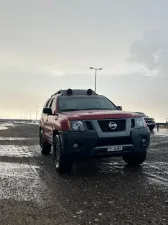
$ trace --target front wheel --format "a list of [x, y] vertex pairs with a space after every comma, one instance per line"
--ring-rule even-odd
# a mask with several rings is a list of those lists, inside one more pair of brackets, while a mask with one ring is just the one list
[[125, 162], [129, 165], [137, 166], [141, 164], [145, 161], [147, 152], [146, 151], [144, 152], [139, 152], [133, 153], [126, 155], [125, 155], [122, 157]]
[[68, 159], [66, 154], [65, 153], [63, 144], [63, 140], [61, 140], [61, 136], [60, 135], [56, 135], [54, 139], [53, 154], [54, 162], [56, 169], [59, 173], [65, 173], [70, 172], [71, 168], [72, 170], [73, 164], [73, 163], [71, 159]]

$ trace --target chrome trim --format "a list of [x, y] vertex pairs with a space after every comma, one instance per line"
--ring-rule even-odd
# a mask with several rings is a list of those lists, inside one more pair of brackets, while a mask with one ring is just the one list
[[[116, 131], [110, 132], [102, 132], [102, 131], [98, 123], [98, 120], [92, 120], [92, 124], [99, 138], [106, 138], [117, 137], [130, 136], [130, 131], [132, 130], [131, 125], [131, 119], [133, 118], [122, 118], [120, 119], [125, 119], [126, 121], [126, 129], [123, 131], [118, 131], [114, 132]], [[102, 119], [105, 120], [111, 120], [115, 122], [116, 119], [117, 121], [116, 117], [115, 119], [111, 118], [106, 118], [108, 119]]]
[[131, 145], [127, 144], [129, 145], [110, 145], [106, 146], [94, 147], [94, 150], [101, 149], [105, 149], [106, 148], [118, 146], [127, 147], [134, 147], [134, 145], [130, 144]]

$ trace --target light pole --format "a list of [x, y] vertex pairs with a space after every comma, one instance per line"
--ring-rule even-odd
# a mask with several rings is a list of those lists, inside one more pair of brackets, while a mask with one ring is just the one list
[[29, 110], [30, 114], [30, 122], [31, 120], [31, 112], [33, 111]]
[[102, 70], [104, 68], [95, 68], [91, 67], [89, 68], [95, 70], [95, 93], [96, 91], [96, 87], [97, 75], [97, 70]]
[[36, 106], [36, 120], [37, 122], [38, 112], [38, 108], [41, 106]]
[[25, 112], [25, 120], [27, 120], [27, 112]]

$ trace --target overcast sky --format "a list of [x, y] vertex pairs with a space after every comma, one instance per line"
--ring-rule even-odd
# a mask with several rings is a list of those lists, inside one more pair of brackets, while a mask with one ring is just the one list
[[90, 66], [97, 67], [103, 67], [103, 70], [98, 73], [97, 84], [97, 92], [101, 94], [105, 95], [118, 105], [122, 105], [124, 110], [133, 111], [142, 111], [160, 120], [164, 120], [168, 115], [168, 90], [167, 86], [168, 80], [168, 29], [166, 24], [168, 20], [168, 0], [162, 0], [66, 0], [0, 0], [0, 102], [1, 106], [0, 113], [0, 117], [22, 117], [32, 109], [32, 115], [35, 116], [36, 106], [40, 106], [39, 110], [50, 95], [59, 89], [64, 88], [94, 88], [94, 71], [88, 69]]

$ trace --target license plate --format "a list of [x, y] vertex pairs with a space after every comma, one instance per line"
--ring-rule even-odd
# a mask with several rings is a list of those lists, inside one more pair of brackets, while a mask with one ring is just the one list
[[123, 147], [121, 146], [110, 146], [112, 147], [108, 147], [107, 151], [109, 152], [116, 151], [122, 151]]

